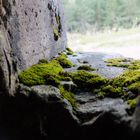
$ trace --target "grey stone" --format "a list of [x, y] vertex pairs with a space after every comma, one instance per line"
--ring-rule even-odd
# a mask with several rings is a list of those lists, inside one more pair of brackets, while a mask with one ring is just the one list
[[137, 106], [133, 115], [132, 122], [131, 121], [131, 126], [134, 132], [135, 133], [137, 133], [135, 134], [140, 136], [140, 98], [139, 98]]
[[17, 74], [21, 71], [37, 63], [41, 59], [50, 59], [55, 56], [60, 52], [65, 49], [66, 43], [67, 42], [64, 21], [64, 17], [63, 8], [60, 1], [58, 0], [53, 1], [47, 0], [0, 0], [0, 61], [1, 59], [0, 66], [1, 79], [0, 86], [0, 92], [6, 92], [12, 94], [15, 92], [16, 82], [18, 82]]

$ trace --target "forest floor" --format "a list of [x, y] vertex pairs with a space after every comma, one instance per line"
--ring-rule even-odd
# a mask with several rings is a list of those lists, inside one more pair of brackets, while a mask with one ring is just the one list
[[115, 31], [109, 31], [93, 33], [79, 34], [78, 33], [68, 34], [69, 46], [71, 48], [75, 51], [78, 52], [96, 52], [109, 54], [113, 54], [113, 53], [122, 55], [122, 56], [136, 59], [140, 59], [140, 54], [139, 56], [140, 48], [140, 28], [134, 28], [132, 29]]

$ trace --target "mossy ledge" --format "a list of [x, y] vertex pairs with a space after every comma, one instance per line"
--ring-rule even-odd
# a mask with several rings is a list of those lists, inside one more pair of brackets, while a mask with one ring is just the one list
[[90, 67], [92, 66], [87, 65], [84, 65], [80, 66], [76, 69], [79, 70], [91, 71], [95, 71], [97, 69]]
[[[112, 59], [105, 60], [106, 64], [107, 62], [107, 66], [111, 66], [127, 68], [128, 70], [127, 69], [124, 73], [117, 77], [111, 80], [110, 80], [109, 84], [111, 85], [109, 89], [110, 90], [115, 91], [117, 88], [117, 90], [119, 89], [118, 95], [120, 95], [130, 106], [131, 110], [133, 110], [133, 112], [137, 104], [137, 98], [140, 91], [140, 60], [136, 60], [125, 58], [114, 58]], [[100, 92], [99, 97], [103, 97], [107, 95], [107, 94], [103, 93], [105, 92]], [[114, 90], [113, 89], [114, 87]]]
[[49, 62], [48, 61], [44, 59], [40, 60], [38, 64], [34, 65], [28, 69], [24, 71], [23, 71], [19, 74], [19, 78], [20, 82], [27, 86], [42, 85], [51, 85], [56, 87], [60, 89], [60, 92], [63, 98], [67, 99], [71, 104], [74, 107], [72, 108], [76, 108], [76, 103], [75, 99], [73, 95], [73, 93], [69, 92], [63, 88], [64, 87], [60, 85], [61, 80], [62, 81], [69, 81], [72, 79], [68, 76], [64, 75], [64, 69], [62, 68], [65, 68], [73, 66], [73, 63], [69, 61], [66, 57], [66, 55], [61, 54], [61, 55], [54, 59]]
[[[61, 95], [65, 98], [72, 104], [73, 108], [77, 107], [76, 106], [76, 102], [74, 97], [74, 93], [72, 93], [63, 88], [62, 84], [61, 86], [61, 81], [73, 81], [75, 85], [76, 83], [77, 89], [77, 90], [88, 91], [92, 92], [94, 94], [99, 98], [103, 98], [107, 97], [114, 98], [121, 98], [129, 104], [132, 110], [134, 110], [136, 103], [134, 102], [138, 96], [138, 93], [140, 89], [140, 69], [130, 69], [125, 71], [123, 74], [113, 79], [108, 79], [104, 78], [97, 74], [87, 71], [87, 66], [85, 70], [78, 70], [75, 72], [67, 72], [63, 69], [65, 68], [69, 68], [73, 66], [73, 63], [68, 60], [66, 55], [65, 54], [61, 54], [61, 55], [56, 58], [55, 58], [49, 62], [45, 60], [40, 60], [38, 64], [34, 65], [28, 69], [20, 73], [19, 78], [21, 83], [28, 86], [39, 85], [52, 85], [60, 89]], [[140, 61], [132, 61], [134, 62], [129, 62], [131, 63], [131, 67], [134, 67], [136, 64], [138, 68], [139, 62]], [[117, 63], [122, 61], [125, 62], [129, 60], [127, 60], [117, 59]], [[110, 63], [113, 60], [109, 60]], [[88, 69], [89, 71], [89, 66]]]
[[107, 66], [121, 67], [130, 69], [131, 70], [135, 70], [140, 69], [140, 60], [135, 60], [128, 58], [111, 58], [113, 59], [108, 59], [103, 62], [107, 63]]

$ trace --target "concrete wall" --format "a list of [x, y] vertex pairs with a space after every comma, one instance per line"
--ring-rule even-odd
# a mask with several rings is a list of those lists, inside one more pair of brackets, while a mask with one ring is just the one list
[[[60, 0], [3, 0], [3, 4], [5, 8], [9, 9], [9, 13], [7, 13], [7, 30], [10, 38], [10, 42], [15, 58], [16, 56], [17, 63], [20, 69], [24, 69], [38, 62], [40, 60], [38, 59], [46, 58], [50, 58], [54, 56], [60, 51], [64, 49], [66, 45], [66, 39], [64, 23], [64, 18], [63, 9], [61, 5]], [[58, 34], [58, 38], [57, 35], [55, 38], [55, 34]], [[7, 1], [10, 5], [9, 7], [7, 3]]]
[[41, 59], [45, 58], [50, 59], [56, 55], [60, 52], [65, 49], [67, 40], [66, 41], [66, 36], [64, 22], [64, 15], [62, 6], [59, 0], [0, 0], [0, 80], [0, 92], [9, 92], [13, 93], [17, 80], [17, 74], [18, 72], [27, 68], [36, 63]]

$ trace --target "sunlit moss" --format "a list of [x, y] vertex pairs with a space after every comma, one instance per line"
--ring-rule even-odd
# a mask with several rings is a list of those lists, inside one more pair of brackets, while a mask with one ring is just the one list
[[106, 62], [107, 64], [107, 66], [111, 66], [120, 67], [128, 68], [130, 66], [129, 62], [130, 64], [130, 59], [122, 58], [111, 58], [113, 59], [108, 59], [103, 62]]
[[97, 74], [93, 74], [89, 72], [82, 70], [78, 70], [77, 72], [73, 73], [72, 77], [73, 81], [78, 87], [83, 89], [84, 87], [84, 89], [91, 90], [99, 87], [103, 85], [107, 82], [107, 79], [106, 79], [102, 77]]
[[69, 68], [75, 65], [70, 61], [67, 59], [65, 55], [61, 55], [54, 60], [58, 61], [59, 64], [64, 68]]
[[140, 69], [140, 60], [135, 60], [131, 62], [131, 64], [128, 68], [133, 70], [137, 70]]
[[109, 66], [122, 67], [127, 68], [132, 70], [136, 70], [140, 69], [140, 60], [135, 60], [124, 58], [114, 58], [112, 59], [108, 59], [103, 62], [106, 62], [107, 64], [107, 66]]
[[85, 65], [81, 65], [83, 66], [80, 66], [76, 69], [78, 70], [80, 70], [93, 71], [97, 69], [90, 67], [92, 66]]
[[136, 99], [128, 100], [127, 102], [130, 107], [130, 109], [134, 110], [136, 108], [138, 100], [138, 98], [134, 98]]
[[28, 86], [38, 85], [47, 84], [47, 76], [50, 75], [50, 77], [54, 77], [55, 79], [54, 74], [56, 74], [56, 75], [63, 71], [63, 69], [60, 64], [56, 61], [51, 61], [50, 63], [46, 64], [47, 63], [42, 63], [34, 65], [28, 69], [26, 70], [21, 72], [19, 76], [20, 82]]
[[63, 86], [59, 86], [60, 94], [61, 92], [62, 97], [66, 99], [70, 102], [74, 109], [76, 109], [77, 105], [76, 106], [76, 101], [73, 93], [68, 91], [63, 88]]

